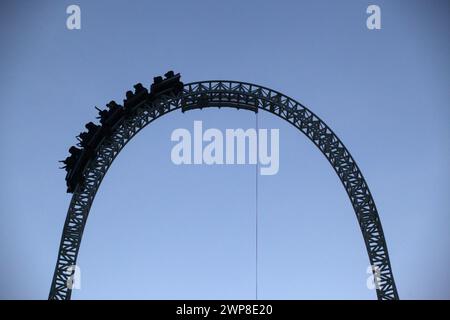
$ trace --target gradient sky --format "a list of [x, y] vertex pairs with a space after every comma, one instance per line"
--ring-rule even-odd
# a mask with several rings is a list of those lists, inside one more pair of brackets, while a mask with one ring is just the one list
[[[95, 105], [101, 107], [112, 99], [120, 102], [137, 81], [149, 86], [153, 77], [172, 69], [181, 73], [183, 82], [212, 79], [226, 79], [252, 82], [278, 90], [305, 104], [327, 123], [344, 142], [359, 165], [371, 189], [380, 214], [400, 297], [404, 299], [450, 299], [449, 103], [450, 9], [449, 1], [211, 1], [2, 1], [0, 5], [0, 142], [1, 146], [0, 167], [0, 299], [47, 299], [54, 269], [61, 233], [71, 195], [65, 193], [64, 171], [57, 168], [86, 122], [96, 119]], [[256, 115], [247, 111], [211, 109], [172, 113], [150, 125], [129, 143], [112, 165], [95, 199], [83, 238], [78, 263], [81, 269], [81, 290], [73, 291], [72, 299], [253, 299], [255, 295], [255, 166], [175, 166], [170, 160], [170, 133], [177, 128], [192, 128], [194, 120], [202, 120], [205, 128], [254, 128]], [[375, 299], [375, 292], [366, 288], [368, 258], [354, 212], [339, 179], [318, 149], [291, 125], [263, 111], [258, 115], [260, 128], [280, 128], [280, 170], [277, 175], [259, 177], [259, 263], [258, 296], [262, 299]], [[366, 8], [371, 3], [382, 7], [382, 31], [369, 31], [366, 27]], [[69, 31], [66, 27], [66, 7], [71, 4], [81, 5], [82, 30]]]

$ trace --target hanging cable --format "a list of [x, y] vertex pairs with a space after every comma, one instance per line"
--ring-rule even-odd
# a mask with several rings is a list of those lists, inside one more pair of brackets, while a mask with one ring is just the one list
[[256, 142], [257, 140], [256, 149], [256, 158], [255, 187], [255, 296], [258, 301], [258, 182], [259, 160], [259, 130], [258, 115], [258, 111], [255, 114], [255, 121], [256, 133], [257, 137]]

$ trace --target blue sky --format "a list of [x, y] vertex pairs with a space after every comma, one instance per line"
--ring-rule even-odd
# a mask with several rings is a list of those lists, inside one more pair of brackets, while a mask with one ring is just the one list
[[[449, 7], [448, 1], [229, 1], [33, 1], [3, 1], [0, 6], [0, 93], [3, 101], [0, 110], [1, 177], [0, 210], [0, 299], [47, 299], [70, 195], [65, 193], [64, 173], [57, 161], [64, 158], [84, 124], [97, 116], [94, 106], [102, 107], [112, 99], [121, 102], [127, 92], [137, 81], [149, 86], [153, 77], [172, 69], [181, 73], [184, 83], [200, 80], [221, 79], [248, 81], [278, 90], [302, 102], [323, 119], [345, 143], [365, 175], [380, 213], [400, 298], [407, 299], [450, 298], [449, 130]], [[81, 289], [73, 292], [72, 299], [253, 299], [255, 295], [255, 166], [235, 166], [175, 166], [170, 160], [172, 130], [179, 128], [192, 128], [194, 120], [202, 120], [205, 128], [254, 128], [255, 114], [245, 111], [212, 109], [169, 114], [143, 130], [120, 154], [103, 181], [92, 208], [80, 249]], [[354, 212], [337, 176], [321, 153], [296, 129], [269, 114], [259, 113], [259, 128], [280, 128], [280, 169], [278, 175], [259, 177], [259, 262], [258, 295], [260, 299], [375, 299], [375, 292], [366, 288], [368, 259]], [[381, 6], [382, 30], [370, 31], [366, 28], [366, 8], [370, 3]], [[66, 29], [66, 6], [77, 3], [81, 8], [82, 30]]]

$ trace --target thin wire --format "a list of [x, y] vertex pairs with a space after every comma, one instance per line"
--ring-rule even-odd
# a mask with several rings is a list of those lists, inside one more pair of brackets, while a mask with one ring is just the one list
[[259, 130], [258, 125], [259, 127], [258, 118], [258, 112], [256, 112], [255, 123], [256, 121], [256, 133], [257, 137], [256, 154], [256, 166], [255, 183], [255, 292], [256, 300], [258, 300], [258, 182], [259, 160]]

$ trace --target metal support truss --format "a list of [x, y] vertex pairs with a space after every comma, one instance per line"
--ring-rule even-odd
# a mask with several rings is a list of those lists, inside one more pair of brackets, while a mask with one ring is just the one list
[[84, 182], [77, 186], [70, 203], [61, 239], [56, 266], [50, 292], [49, 299], [71, 299], [70, 281], [76, 262], [84, 229], [90, 209], [102, 180], [115, 158], [127, 143], [145, 126], [165, 114], [180, 109], [184, 111], [206, 107], [231, 107], [247, 109], [257, 112], [258, 109], [267, 111], [289, 122], [307, 136], [321, 151], [328, 160], [339, 177], [350, 199], [360, 226], [371, 264], [377, 271], [378, 287], [376, 291], [378, 299], [399, 299], [389, 259], [387, 247], [380, 220], [374, 201], [362, 174], [355, 161], [343, 144], [328, 126], [312, 112], [300, 103], [276, 91], [253, 84], [234, 81], [204, 81], [186, 84], [179, 95], [163, 96], [154, 103], [143, 102], [139, 105], [135, 114], [128, 118], [124, 118], [117, 126], [110, 137], [106, 139], [97, 147], [95, 155], [90, 161], [83, 172]]

